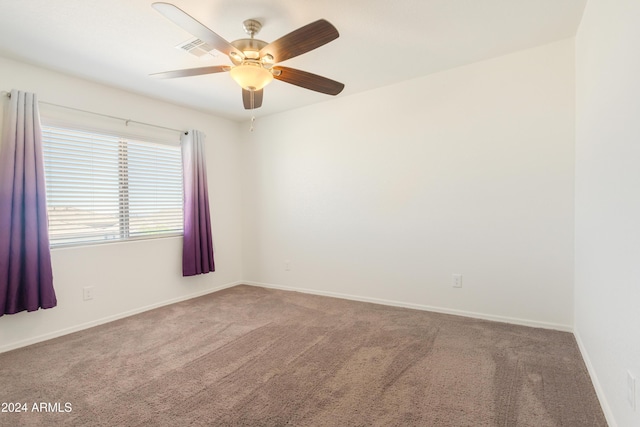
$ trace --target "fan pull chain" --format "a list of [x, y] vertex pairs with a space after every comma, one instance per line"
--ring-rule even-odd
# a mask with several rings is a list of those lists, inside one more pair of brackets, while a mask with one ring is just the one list
[[249, 128], [250, 132], [252, 132], [254, 131], [254, 128], [255, 116], [252, 116], [251, 121], [250, 130]]

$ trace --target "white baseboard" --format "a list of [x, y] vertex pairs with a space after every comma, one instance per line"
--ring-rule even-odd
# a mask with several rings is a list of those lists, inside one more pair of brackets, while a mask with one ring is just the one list
[[575, 329], [574, 334], [579, 349], [586, 366], [599, 401], [609, 427], [617, 427], [617, 424], [607, 400], [606, 397], [588, 353], [584, 345], [580, 335], [579, 330]]
[[205, 295], [245, 283], [241, 281], [237, 281], [212, 288], [199, 292], [160, 302], [131, 310], [84, 323], [67, 328], [52, 332], [2, 346], [0, 346], [0, 353], [24, 347], [44, 341], [100, 325], [154, 309]]
[[573, 332], [573, 328], [568, 325], [559, 324], [473, 312], [405, 302], [332, 292], [301, 288], [251, 281], [236, 281], [200, 292], [168, 300], [92, 321], [9, 344], [0, 347], [0, 353], [23, 347], [96, 326], [164, 306], [180, 302], [242, 284], [267, 288], [277, 289], [345, 299], [420, 310], [468, 317], [514, 324], [525, 326], [563, 331], [568, 332]]
[[378, 304], [401, 307], [434, 312], [494, 321], [538, 328], [550, 329], [567, 332], [573, 332], [573, 327], [568, 325], [502, 316], [446, 308], [398, 301], [345, 294], [317, 290], [292, 287], [259, 282], [247, 281], [242, 282], [248, 285], [289, 291], [293, 291], [310, 294], [333, 297], [357, 301], [374, 303]]

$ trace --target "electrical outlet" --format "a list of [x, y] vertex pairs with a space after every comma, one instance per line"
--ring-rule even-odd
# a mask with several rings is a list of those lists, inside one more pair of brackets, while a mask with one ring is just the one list
[[83, 287], [83, 300], [87, 301], [88, 300], [92, 300], [94, 297], [94, 288], [93, 286]]
[[635, 378], [630, 371], [627, 371], [627, 398], [629, 403], [634, 411], [636, 410], [636, 382]]
[[284, 263], [284, 267], [285, 271], [290, 271], [291, 269], [291, 261], [289, 260], [285, 260]]
[[455, 288], [462, 288], [462, 274], [452, 274], [452, 286]]

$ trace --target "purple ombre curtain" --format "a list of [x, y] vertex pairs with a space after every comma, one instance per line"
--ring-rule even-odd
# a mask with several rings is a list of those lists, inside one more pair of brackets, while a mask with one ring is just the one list
[[57, 303], [53, 285], [52, 269], [49, 245], [45, 187], [44, 165], [42, 149], [42, 136], [36, 94], [12, 90], [9, 103], [5, 103], [5, 114], [0, 152], [0, 316], [25, 311], [34, 311], [40, 308], [53, 308]]
[[204, 149], [204, 134], [196, 130], [192, 130], [182, 135], [181, 140], [183, 165], [184, 195], [184, 228], [183, 251], [183, 276], [190, 276], [207, 273], [215, 270], [210, 218], [206, 169]]

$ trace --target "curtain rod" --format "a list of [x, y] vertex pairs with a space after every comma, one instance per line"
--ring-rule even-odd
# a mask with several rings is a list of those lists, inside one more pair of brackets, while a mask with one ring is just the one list
[[[125, 126], [127, 126], [131, 123], [153, 127], [162, 129], [181, 133], [188, 134], [188, 131], [184, 131], [176, 129], [133, 120], [105, 114], [95, 112], [77, 108], [62, 105], [43, 101], [38, 100], [39, 103], [66, 109], [72, 110], [95, 115], [123, 121], [125, 122]], [[11, 98], [11, 93], [6, 91], [1, 91], [6, 97]]]

